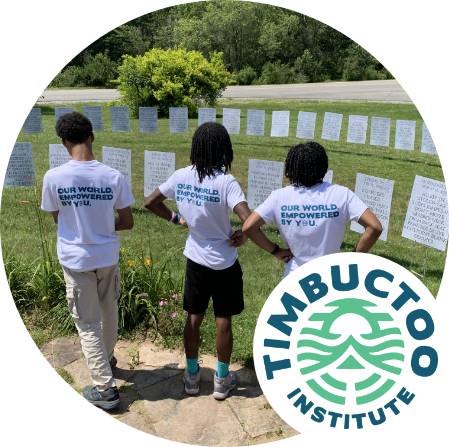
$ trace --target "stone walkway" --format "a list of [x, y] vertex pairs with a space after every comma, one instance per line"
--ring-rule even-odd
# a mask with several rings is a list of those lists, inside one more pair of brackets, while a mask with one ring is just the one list
[[[148, 341], [139, 344], [126, 341], [119, 341], [115, 352], [118, 362], [115, 374], [121, 397], [121, 406], [111, 414], [120, 421], [148, 433], [171, 440], [193, 444], [226, 446], [249, 445], [283, 439], [297, 434], [274, 413], [263, 395], [253, 370], [234, 363], [231, 368], [237, 373], [239, 387], [227, 400], [219, 402], [212, 399], [215, 359], [208, 355], [202, 356], [202, 379], [200, 396], [191, 397], [184, 394], [182, 379], [184, 364], [184, 355], [179, 351], [163, 350]], [[79, 391], [86, 385], [92, 383], [77, 338], [59, 338], [45, 345], [41, 350], [46, 358], [73, 387]]]

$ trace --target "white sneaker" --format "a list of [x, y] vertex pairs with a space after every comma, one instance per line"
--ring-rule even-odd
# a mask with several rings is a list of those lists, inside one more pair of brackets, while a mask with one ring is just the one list
[[196, 374], [191, 374], [186, 370], [183, 377], [185, 393], [189, 395], [196, 395], [199, 393], [200, 373], [200, 367], [198, 367], [198, 370]]
[[237, 381], [235, 373], [231, 370], [225, 378], [218, 378], [215, 373], [214, 378], [214, 388], [213, 397], [217, 400], [223, 400], [227, 398], [229, 394], [237, 385]]

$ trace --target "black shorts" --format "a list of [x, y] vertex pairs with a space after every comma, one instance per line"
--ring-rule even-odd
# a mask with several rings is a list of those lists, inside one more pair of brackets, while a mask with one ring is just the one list
[[213, 301], [214, 315], [217, 317], [228, 317], [234, 315], [240, 314], [244, 308], [243, 289], [243, 275], [241, 267], [237, 259], [231, 267], [221, 270], [214, 270], [210, 268], [196, 263], [189, 259], [187, 259], [186, 273], [185, 277], [183, 306], [186, 311], [192, 314], [205, 314], [211, 296]]

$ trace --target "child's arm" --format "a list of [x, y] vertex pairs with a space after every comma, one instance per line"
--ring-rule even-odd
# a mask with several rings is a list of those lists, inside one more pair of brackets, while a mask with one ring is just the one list
[[268, 252], [272, 254], [278, 259], [284, 262], [288, 262], [292, 259], [293, 255], [289, 249], [282, 249], [276, 244], [272, 242], [268, 239], [264, 233], [260, 228], [265, 223], [263, 219], [254, 211], [244, 223], [243, 228], [243, 232], [257, 245], [261, 248]]
[[380, 236], [383, 230], [382, 226], [380, 222], [374, 213], [368, 208], [361, 216], [358, 221], [359, 224], [363, 226], [365, 230], [359, 240], [355, 249], [356, 252], [368, 252], [375, 243]]
[[[150, 196], [149, 196], [144, 199], [144, 207], [146, 208], [158, 216], [168, 221], [172, 221], [175, 223], [185, 225], [185, 221], [176, 213], [174, 213], [163, 203], [166, 198], [160, 191], [158, 187]], [[177, 216], [177, 220], [178, 221], [174, 222], [174, 214], [176, 214], [175, 219]]]

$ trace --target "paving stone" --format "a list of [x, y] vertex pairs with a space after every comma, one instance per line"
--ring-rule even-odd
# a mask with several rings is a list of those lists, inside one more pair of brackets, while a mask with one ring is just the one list
[[[281, 420], [268, 404], [261, 390], [253, 370], [238, 364], [231, 365], [231, 369], [237, 372], [238, 387], [225, 402], [216, 402], [212, 396], [216, 358], [211, 355], [202, 355], [200, 394], [194, 397], [185, 395], [182, 377], [184, 369], [184, 353], [180, 350], [164, 350], [147, 341], [139, 344], [121, 340], [117, 344], [114, 354], [118, 362], [114, 372], [120, 392], [121, 404], [111, 415], [118, 420], [137, 429], [170, 440], [192, 444], [222, 446], [256, 444], [278, 440], [298, 434]], [[77, 337], [57, 339], [44, 346], [43, 353], [57, 367], [63, 367], [74, 379], [74, 387], [79, 389], [92, 383]]]
[[168, 366], [167, 367], [177, 368], [184, 369], [184, 356], [181, 351], [175, 350], [163, 350], [157, 347], [151, 342], [147, 341], [142, 344], [139, 348], [139, 359], [141, 363], [147, 366], [160, 367]]
[[66, 338], [58, 338], [47, 343], [41, 348], [41, 351], [45, 357], [54, 368], [64, 367], [69, 364], [83, 357], [78, 337], [68, 337]]
[[187, 397], [179, 401], [174, 410], [163, 419], [153, 425], [157, 436], [176, 441], [202, 445], [239, 445], [248, 443], [248, 437], [231, 409], [226, 402], [217, 402], [210, 395], [206, 396]]
[[239, 396], [234, 396], [227, 401], [245, 430], [251, 438], [255, 438], [269, 434], [274, 434], [282, 432], [285, 424], [275, 413], [268, 404], [267, 400], [256, 386], [248, 393], [247, 397]]

